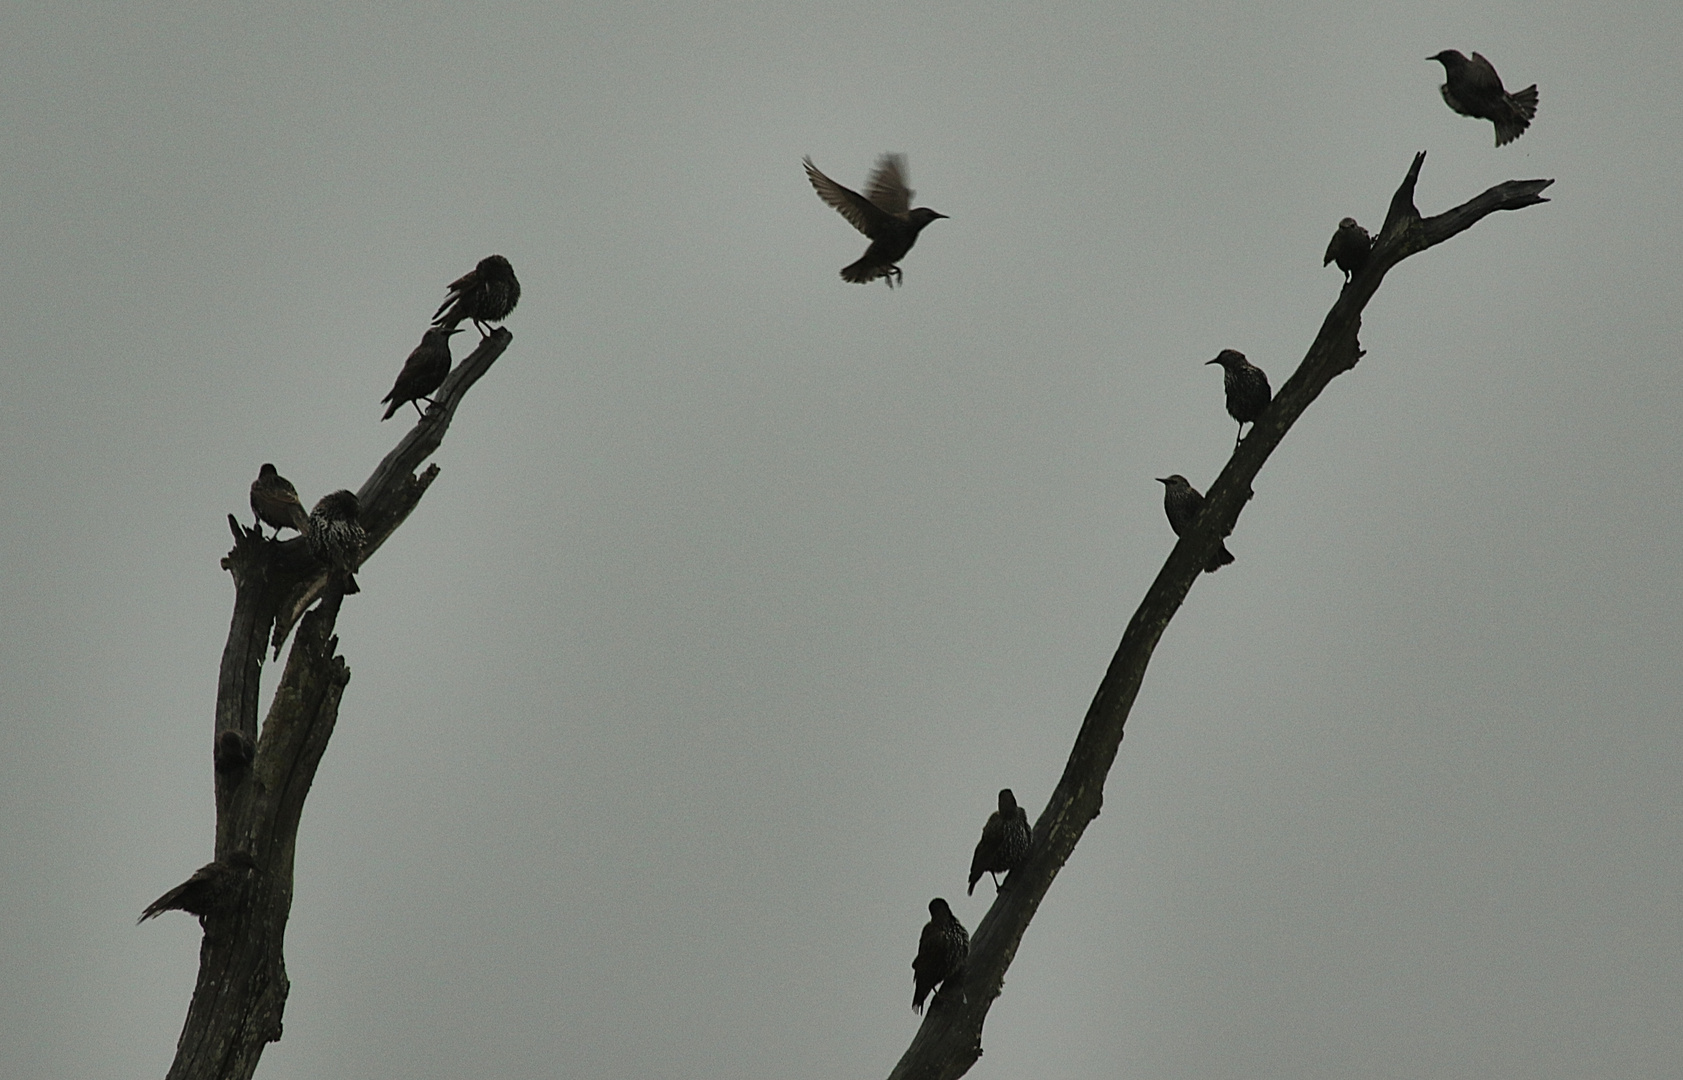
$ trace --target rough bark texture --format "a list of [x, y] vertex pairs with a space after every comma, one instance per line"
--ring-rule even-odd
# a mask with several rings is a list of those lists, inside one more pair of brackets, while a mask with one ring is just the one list
[[[327, 589], [327, 573], [311, 561], [301, 538], [275, 543], [229, 516], [235, 544], [221, 564], [232, 574], [237, 594], [220, 670], [213, 737], [216, 814], [215, 859], [230, 863], [243, 851], [256, 866], [238, 873], [215, 909], [204, 916], [199, 976], [169, 1080], [228, 1080], [251, 1077], [266, 1044], [279, 1039], [288, 987], [283, 955], [284, 934], [292, 896], [294, 847], [303, 806], [335, 724], [341, 695], [351, 675], [332, 632], [343, 596]], [[377, 467], [359, 491], [361, 518], [370, 538], [361, 555], [363, 563], [402, 524], [438, 473], [437, 465], [413, 473], [440, 446], [460, 400], [513, 341], [507, 329], [498, 329], [452, 371], [424, 416]], [[270, 640], [276, 651], [296, 625], [297, 633], [261, 732], [258, 728], [260, 676]], [[307, 615], [304, 611], [319, 597], [323, 603]]]
[[1128, 715], [1157, 642], [1217, 545], [1231, 530], [1252, 493], [1250, 483], [1295, 421], [1336, 376], [1354, 367], [1363, 354], [1358, 341], [1362, 311], [1390, 269], [1406, 258], [1445, 241], [1494, 211], [1517, 209], [1547, 201], [1540, 194], [1553, 180], [1507, 181], [1440, 215], [1423, 219], [1414, 205], [1414, 189], [1426, 154], [1420, 152], [1394, 197], [1367, 265], [1346, 283], [1300, 366], [1279, 391], [1208, 490], [1203, 511], [1189, 534], [1179, 540], [1134, 614], [1081, 727], [1064, 772], [1034, 830], [1034, 843], [1028, 863], [1016, 872], [974, 931], [963, 985], [944, 986], [908, 1048], [890, 1074], [890, 1080], [952, 1080], [965, 1074], [982, 1054], [981, 1033], [988, 1010], [1001, 991], [1005, 973], [1038, 906], [1102, 803], [1104, 782], [1119, 749]]

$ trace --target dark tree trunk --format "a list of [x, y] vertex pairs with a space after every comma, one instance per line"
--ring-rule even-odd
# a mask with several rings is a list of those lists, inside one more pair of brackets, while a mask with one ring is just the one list
[[1517, 209], [1547, 201], [1540, 194], [1553, 180], [1507, 181], [1438, 216], [1423, 219], [1412, 201], [1425, 154], [1419, 153], [1394, 197], [1367, 264], [1344, 286], [1302, 363], [1262, 414], [1210, 488], [1200, 518], [1174, 548], [1127, 627], [1078, 734], [1064, 772], [1034, 830], [1034, 843], [1028, 863], [1014, 873], [973, 933], [962, 995], [942, 989], [889, 1080], [952, 1080], [965, 1074], [982, 1054], [981, 1033], [988, 1010], [1001, 991], [1006, 971], [1038, 906], [1102, 804], [1104, 781], [1119, 749], [1127, 719], [1156, 644], [1216, 547], [1231, 531], [1252, 492], [1249, 485], [1295, 421], [1336, 376], [1354, 367], [1363, 355], [1358, 340], [1362, 312], [1389, 270], [1403, 260], [1451, 238], [1495, 211]]
[[[243, 1080], [252, 1076], [266, 1044], [279, 1039], [289, 985], [282, 952], [291, 899], [296, 838], [304, 803], [336, 722], [340, 700], [351, 671], [337, 650], [334, 626], [343, 596], [329, 586], [327, 571], [311, 561], [301, 537], [278, 543], [229, 516], [236, 543], [222, 564], [233, 575], [236, 591], [232, 619], [220, 669], [212, 746], [215, 771], [216, 861], [238, 869], [218, 877], [220, 894], [201, 920], [204, 930], [196, 988], [168, 1077], [172, 1080]], [[508, 331], [498, 328], [453, 370], [434, 398], [437, 402], [375, 469], [358, 493], [367, 540], [360, 559], [365, 562], [407, 518], [439, 471], [435, 464], [418, 475], [414, 471], [439, 448], [461, 399], [513, 341]], [[266, 652], [272, 643], [275, 654], [296, 626], [291, 651], [262, 728], [258, 730], [259, 683]]]

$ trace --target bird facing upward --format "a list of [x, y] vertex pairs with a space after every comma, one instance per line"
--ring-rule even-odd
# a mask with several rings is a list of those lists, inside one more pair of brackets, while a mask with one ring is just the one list
[[[1196, 520], [1204, 504], [1204, 496], [1191, 486], [1184, 476], [1174, 474], [1165, 478], [1157, 478], [1165, 487], [1165, 511], [1172, 529], [1178, 537], [1184, 537]], [[1234, 562], [1234, 557], [1226, 548], [1224, 542], [1219, 542], [1204, 568], [1204, 572], [1213, 573], [1222, 566]]]
[[1371, 252], [1372, 240], [1368, 232], [1358, 224], [1354, 218], [1346, 217], [1340, 221], [1334, 235], [1329, 242], [1323, 260], [1323, 267], [1335, 262], [1344, 273], [1346, 283], [1365, 265]]
[[463, 320], [471, 320], [484, 336], [489, 336], [485, 323], [502, 321], [514, 310], [522, 290], [506, 257], [493, 254], [479, 261], [475, 269], [449, 284], [447, 298], [435, 314], [433, 325], [445, 328], [454, 328]]
[[[1271, 390], [1266, 374], [1260, 369], [1250, 364], [1244, 354], [1232, 349], [1224, 349], [1213, 359], [1205, 364], [1220, 364], [1224, 370], [1224, 385], [1227, 411], [1238, 422], [1241, 434], [1246, 423], [1253, 423], [1271, 402]], [[1239, 435], [1236, 434], [1235, 449], [1239, 443]]]
[[906, 160], [901, 154], [884, 154], [878, 161], [864, 196], [835, 182], [820, 171], [809, 157], [802, 159], [807, 175], [820, 199], [833, 208], [871, 241], [864, 255], [840, 272], [844, 280], [853, 283], [868, 283], [880, 277], [892, 288], [903, 276], [897, 264], [914, 245], [921, 230], [933, 221], [948, 216], [925, 207], [908, 208], [913, 192], [906, 185]]
[[418, 416], [425, 416], [417, 401], [424, 399], [433, 404], [430, 395], [440, 387], [449, 373], [453, 362], [448, 339], [462, 328], [433, 327], [426, 330], [421, 341], [407, 358], [392, 389], [381, 402], [390, 404], [381, 420], [389, 419], [404, 403], [414, 403]]
[[1025, 810], [1018, 805], [1011, 789], [1002, 789], [998, 795], [998, 809], [989, 816], [974, 852], [970, 869], [967, 895], [973, 894], [974, 887], [984, 872], [993, 876], [998, 891], [998, 873], [1011, 873], [1023, 864], [1030, 852], [1032, 833]]
[[922, 930], [917, 954], [912, 964], [914, 975], [913, 1011], [921, 1014], [925, 997], [939, 985], [943, 986], [963, 969], [968, 954], [969, 938], [967, 931], [959, 922], [944, 899], [935, 897], [929, 904], [931, 920]]
[[1495, 146], [1500, 147], [1518, 138], [1528, 127], [1536, 112], [1538, 97], [1536, 84], [1511, 94], [1506, 91], [1492, 63], [1475, 51], [1470, 59], [1456, 50], [1444, 50], [1426, 59], [1440, 62], [1446, 70], [1446, 81], [1440, 88], [1444, 101], [1455, 113], [1491, 121], [1495, 129]]
[[250, 486], [250, 504], [259, 525], [266, 523], [275, 528], [277, 537], [280, 528], [289, 527], [303, 534], [308, 528], [308, 516], [292, 483], [280, 475], [273, 464], [267, 462], [261, 466], [259, 476]]

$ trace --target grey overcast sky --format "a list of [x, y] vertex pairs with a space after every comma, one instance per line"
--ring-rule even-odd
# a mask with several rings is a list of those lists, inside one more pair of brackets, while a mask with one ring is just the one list
[[[0, 274], [12, 305], [0, 382], [0, 818], [0, 1077], [105, 1080], [164, 1073], [196, 973], [199, 926], [179, 914], [136, 928], [139, 909], [211, 857], [211, 703], [233, 589], [218, 564], [259, 464], [273, 460], [309, 500], [361, 481], [404, 430], [377, 405], [450, 281], [491, 251], [509, 256], [525, 285], [511, 349], [460, 411], [425, 503], [367, 568], [338, 625], [354, 678], [302, 824], [287, 959], [293, 991], [264, 1079], [882, 1077], [914, 1033], [909, 962], [932, 895], [974, 926], [992, 887], [963, 896], [969, 852], [1002, 785], [1038, 815], [1126, 620], [1172, 544], [1154, 477], [1177, 471], [1206, 486], [1232, 447], [1213, 355], [1233, 346], [1283, 382], [1340, 288], [1319, 257], [1341, 216], [1376, 226], [1414, 151], [1429, 150], [1418, 201], [1431, 214], [1508, 178], [1557, 177], [1549, 205], [1496, 217], [1395, 271], [1366, 313], [1366, 360], [1318, 401], [1265, 469], [1230, 545], [1238, 563], [1198, 583], [1158, 650], [1097, 819], [1032, 925], [988, 1025], [976, 1078], [1664, 1078], [1683, 1060], [1682, 332], [1683, 10], [1674, 0], [1575, 3], [731, 4], [44, 4], [0, 12]], [[856, 188], [883, 151], [905, 151], [918, 201], [944, 212], [904, 263], [903, 291], [842, 283], [864, 240], [813, 196], [800, 157]], [[1512, 88], [1541, 85], [1537, 123], [1511, 147], [1442, 104], [1435, 51], [1487, 54]]]

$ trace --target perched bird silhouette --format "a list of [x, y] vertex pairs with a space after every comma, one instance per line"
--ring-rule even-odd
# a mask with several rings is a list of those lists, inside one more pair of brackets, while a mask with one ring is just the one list
[[311, 511], [307, 541], [311, 554], [341, 578], [343, 594], [350, 595], [360, 591], [354, 576], [367, 535], [359, 520], [359, 503], [356, 495], [348, 490], [339, 490], [324, 496]]
[[[1205, 364], [1220, 364], [1224, 370], [1224, 385], [1227, 411], [1238, 423], [1241, 434], [1246, 423], [1253, 423], [1271, 401], [1271, 391], [1266, 374], [1260, 369], [1250, 364], [1244, 354], [1232, 349], [1223, 349], [1217, 357]], [[1240, 435], [1236, 434], [1235, 449], [1239, 445]]]
[[967, 930], [958, 922], [945, 899], [935, 898], [929, 904], [931, 920], [922, 930], [918, 951], [912, 965], [914, 973], [913, 1012], [922, 1014], [924, 998], [939, 985], [943, 985], [962, 972], [968, 954], [969, 938]]
[[[1204, 503], [1204, 496], [1191, 486], [1184, 476], [1175, 474], [1158, 480], [1165, 485], [1165, 511], [1172, 529], [1177, 536], [1184, 537], [1195, 521]], [[1213, 573], [1222, 566], [1234, 562], [1234, 557], [1221, 541], [1204, 568], [1204, 572]]]
[[1499, 147], [1515, 140], [1527, 129], [1536, 112], [1539, 94], [1535, 84], [1515, 93], [1506, 92], [1499, 76], [1488, 60], [1475, 51], [1470, 59], [1456, 50], [1444, 50], [1426, 59], [1438, 61], [1444, 66], [1447, 80], [1440, 88], [1444, 100], [1453, 111], [1462, 115], [1491, 121], [1495, 129], [1495, 145]]
[[863, 196], [835, 182], [817, 169], [810, 157], [802, 159], [808, 178], [821, 199], [872, 241], [864, 255], [840, 272], [844, 280], [854, 283], [868, 283], [881, 276], [891, 288], [903, 277], [897, 264], [914, 245], [921, 230], [933, 221], [948, 216], [925, 207], [908, 209], [913, 193], [905, 184], [906, 164], [903, 154], [883, 154], [870, 179], [867, 195]]
[[974, 852], [970, 868], [967, 895], [973, 895], [974, 888], [984, 871], [993, 876], [997, 892], [999, 888], [998, 874], [1014, 871], [1026, 860], [1030, 850], [1032, 834], [1025, 810], [1017, 804], [1012, 791], [1007, 788], [998, 793], [998, 809], [989, 816]]
[[388, 419], [405, 403], [414, 403], [419, 417], [424, 415], [417, 401], [424, 399], [433, 404], [430, 395], [440, 387], [449, 373], [453, 362], [448, 337], [461, 331], [459, 327], [444, 328], [435, 326], [426, 330], [421, 341], [407, 358], [392, 389], [381, 402], [390, 404], [381, 421]]
[[484, 336], [490, 336], [485, 323], [504, 321], [520, 299], [520, 286], [509, 261], [503, 256], [494, 254], [480, 260], [475, 269], [449, 284], [447, 298], [435, 314], [433, 325], [453, 329], [463, 320], [471, 320]]
[[1334, 235], [1329, 242], [1323, 260], [1323, 267], [1335, 262], [1344, 273], [1347, 283], [1366, 263], [1372, 248], [1372, 240], [1368, 232], [1358, 224], [1354, 218], [1346, 217], [1340, 221]]
[[249, 853], [237, 850], [225, 861], [213, 861], [194, 872], [188, 880], [165, 893], [145, 908], [137, 923], [156, 917], [169, 910], [181, 910], [202, 918], [224, 907], [237, 896], [239, 886], [247, 873], [257, 869], [257, 864]]
[[282, 527], [290, 527], [301, 533], [307, 531], [309, 518], [292, 483], [280, 475], [273, 464], [267, 462], [261, 466], [259, 476], [250, 484], [250, 504], [259, 527], [265, 523], [274, 527], [277, 535]]

